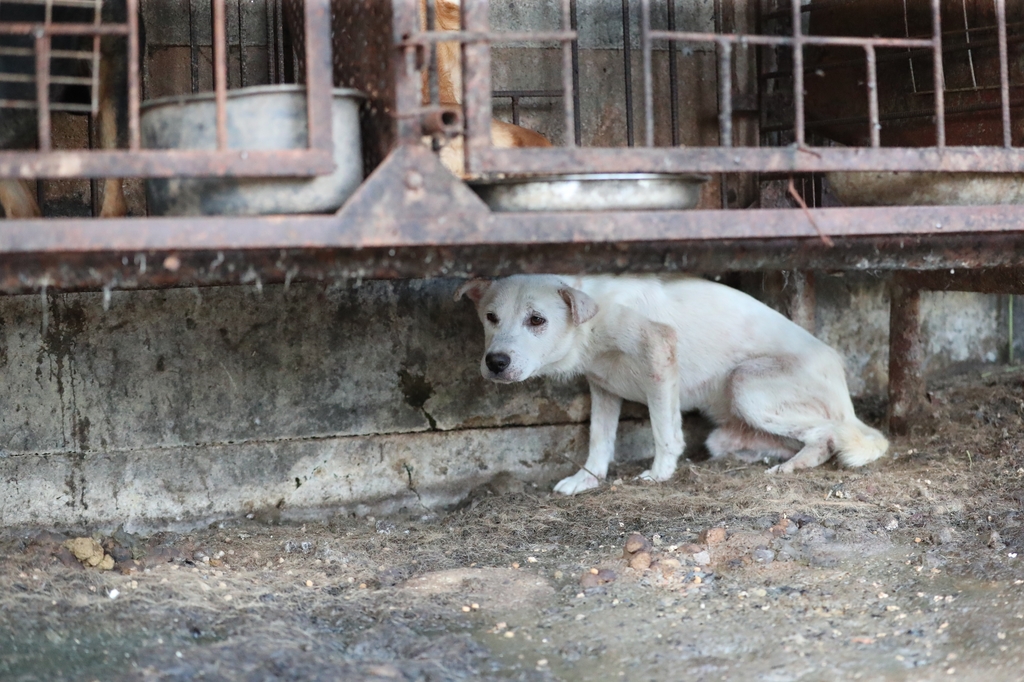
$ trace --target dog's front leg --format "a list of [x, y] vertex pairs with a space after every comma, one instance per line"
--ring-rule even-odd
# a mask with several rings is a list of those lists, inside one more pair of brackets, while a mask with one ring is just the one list
[[590, 381], [591, 401], [591, 414], [588, 458], [583, 468], [575, 474], [560, 481], [554, 488], [555, 492], [570, 495], [594, 488], [606, 477], [609, 464], [613, 458], [617, 428], [623, 399], [603, 389]]
[[677, 462], [685, 447], [682, 426], [679, 371], [676, 353], [676, 335], [674, 330], [664, 325], [655, 324], [648, 331], [644, 358], [647, 384], [647, 399], [655, 445], [655, 454], [652, 467], [639, 475], [641, 479], [661, 482], [670, 479], [675, 471]]

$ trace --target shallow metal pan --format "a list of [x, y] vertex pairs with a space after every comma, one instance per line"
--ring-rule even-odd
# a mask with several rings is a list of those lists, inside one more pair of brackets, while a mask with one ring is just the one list
[[469, 185], [494, 211], [505, 212], [676, 210], [692, 209], [698, 204], [703, 183], [708, 181], [708, 176], [692, 174], [629, 173], [625, 174], [580, 174], [473, 181]]

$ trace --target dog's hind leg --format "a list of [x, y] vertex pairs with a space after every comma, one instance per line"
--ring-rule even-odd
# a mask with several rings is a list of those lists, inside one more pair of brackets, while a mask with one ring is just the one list
[[607, 474], [608, 467], [614, 456], [615, 441], [622, 402], [622, 398], [613, 394], [590, 382], [591, 404], [589, 447], [588, 459], [582, 469], [575, 474], [560, 481], [554, 488], [555, 492], [570, 495], [597, 487]]
[[732, 413], [748, 426], [765, 433], [801, 442], [803, 446], [791, 459], [769, 470], [769, 473], [790, 473], [797, 469], [814, 467], [828, 460], [835, 444], [837, 424], [843, 420], [846, 412], [841, 399], [835, 396], [836, 389], [846, 391], [844, 379], [841, 388], [833, 386], [830, 378], [808, 368], [809, 359], [786, 356], [770, 356], [753, 359], [742, 364], [733, 372], [730, 383]]
[[728, 422], [715, 429], [708, 437], [705, 444], [712, 458], [731, 456], [749, 462], [766, 460], [790, 459], [797, 451], [780, 437], [753, 429], [740, 422]]

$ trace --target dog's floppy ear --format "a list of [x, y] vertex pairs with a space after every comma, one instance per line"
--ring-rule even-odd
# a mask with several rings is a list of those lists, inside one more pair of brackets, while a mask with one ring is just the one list
[[477, 279], [473, 279], [462, 284], [456, 291], [454, 297], [455, 302], [461, 300], [464, 296], [472, 300], [475, 305], [479, 303], [492, 284], [492, 280]]
[[559, 289], [559, 293], [569, 307], [571, 311], [574, 324], [578, 326], [583, 323], [593, 318], [598, 313], [598, 307], [596, 301], [584, 292], [569, 287]]

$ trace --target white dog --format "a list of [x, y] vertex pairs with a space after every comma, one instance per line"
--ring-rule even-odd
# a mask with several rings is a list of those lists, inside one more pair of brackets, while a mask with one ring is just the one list
[[485, 330], [485, 354], [480, 364], [483, 377], [501, 383], [522, 381], [534, 376], [587, 376], [592, 398], [589, 453], [584, 469], [556, 484], [555, 491], [570, 495], [599, 486], [612, 459], [622, 399], [648, 404], [655, 443], [654, 465], [640, 477], [658, 482], [670, 479], [683, 449], [682, 412], [698, 409], [717, 425], [705, 444], [713, 457], [733, 454], [787, 459], [768, 471], [787, 473], [821, 464], [835, 452], [846, 466], [861, 466], [882, 456], [888, 450], [887, 438], [855, 417], [840, 357], [836, 352], [790, 320], [746, 294], [726, 286], [693, 277], [519, 275], [496, 281], [471, 280], [456, 291], [456, 301], [465, 295], [474, 301]]

